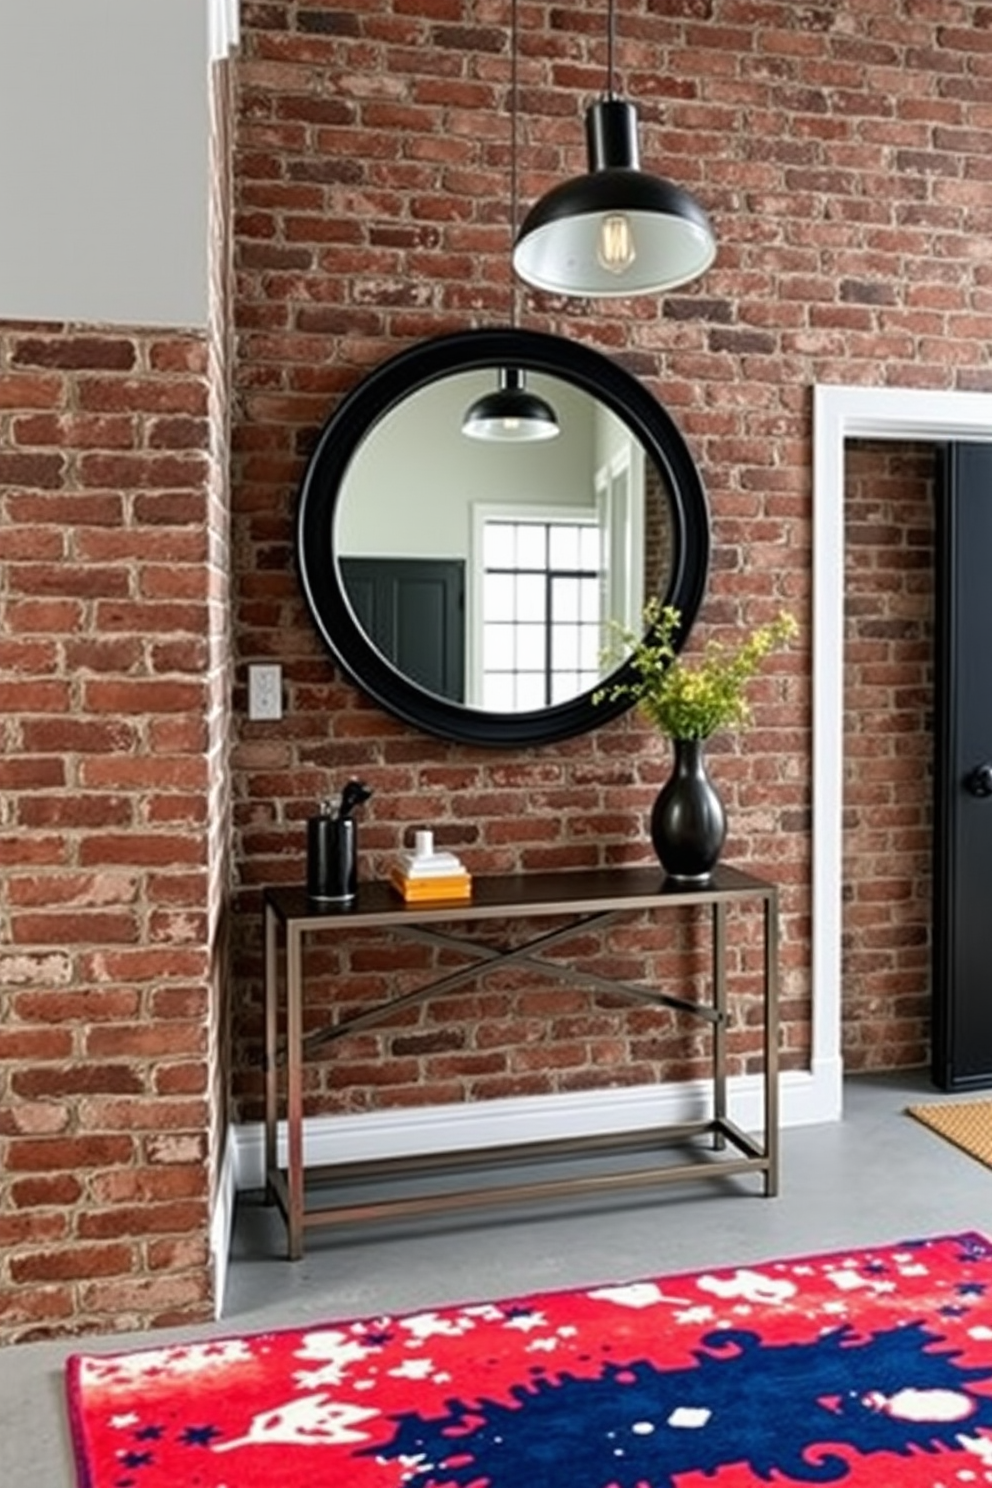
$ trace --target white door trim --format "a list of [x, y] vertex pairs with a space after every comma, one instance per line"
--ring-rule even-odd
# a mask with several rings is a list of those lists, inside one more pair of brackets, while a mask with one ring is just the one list
[[[992, 441], [992, 394], [819, 385], [814, 389], [813, 542], [813, 827], [812, 898], [813, 1074], [837, 1085], [833, 1097], [840, 1112], [841, 1047], [841, 904], [842, 878], [844, 603], [844, 445], [848, 438], [947, 442], [953, 440]], [[829, 1101], [826, 1082], [821, 1093]]]

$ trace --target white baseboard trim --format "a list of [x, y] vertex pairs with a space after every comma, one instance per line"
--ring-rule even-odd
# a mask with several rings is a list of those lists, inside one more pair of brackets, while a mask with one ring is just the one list
[[239, 1155], [239, 1128], [228, 1127], [210, 1227], [210, 1252], [214, 1278], [214, 1317], [219, 1320], [222, 1316], [228, 1273], [238, 1179]]
[[[304, 1122], [305, 1166], [366, 1161], [444, 1151], [460, 1151], [527, 1141], [624, 1132], [705, 1117], [710, 1109], [709, 1083], [703, 1081], [539, 1096], [311, 1118]], [[821, 1066], [816, 1072], [785, 1072], [780, 1079], [781, 1126], [785, 1127], [834, 1121], [840, 1118], [840, 1067], [828, 1071]], [[260, 1122], [231, 1128], [236, 1189], [257, 1189], [264, 1185], [264, 1128]], [[743, 1130], [758, 1130], [763, 1125], [761, 1076], [737, 1078], [729, 1082], [730, 1115]], [[280, 1122], [278, 1142], [280, 1164], [285, 1163], [285, 1125]]]

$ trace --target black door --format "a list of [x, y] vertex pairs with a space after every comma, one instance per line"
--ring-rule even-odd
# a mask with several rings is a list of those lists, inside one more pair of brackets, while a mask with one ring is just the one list
[[935, 679], [933, 1081], [943, 1089], [992, 1086], [992, 445], [949, 445], [943, 463], [943, 490], [937, 505], [937, 589]]
[[341, 573], [351, 603], [361, 627], [382, 654], [406, 677], [432, 693], [457, 702], [464, 701], [465, 607], [464, 563], [460, 560], [364, 558], [342, 558]]

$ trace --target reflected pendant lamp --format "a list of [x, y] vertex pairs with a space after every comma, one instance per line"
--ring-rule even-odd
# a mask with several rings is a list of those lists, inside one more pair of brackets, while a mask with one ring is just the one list
[[513, 261], [519, 277], [540, 290], [581, 297], [619, 297], [672, 289], [699, 276], [712, 264], [716, 253], [715, 237], [706, 213], [689, 192], [668, 180], [640, 170], [636, 106], [613, 95], [613, 46], [614, 4], [609, 9], [608, 93], [586, 111], [586, 131], [589, 167], [588, 173], [560, 184], [538, 201], [526, 215], [514, 246]]
[[472, 402], [466, 413], [461, 430], [466, 436], [480, 440], [514, 442], [531, 442], [552, 439], [558, 435], [559, 427], [555, 414], [549, 403], [526, 387], [523, 372], [517, 368], [509, 367], [500, 370], [500, 387]]
[[[527, 388], [524, 370], [514, 367], [500, 368], [498, 388], [484, 395], [471, 404], [463, 419], [462, 432], [465, 436], [482, 441], [513, 443], [545, 441], [556, 437], [560, 431], [555, 411], [548, 402]], [[510, 243], [512, 247], [517, 231], [517, 0], [513, 0], [511, 12], [511, 181]], [[510, 266], [511, 326], [515, 329], [517, 320], [517, 287], [511, 261]]]

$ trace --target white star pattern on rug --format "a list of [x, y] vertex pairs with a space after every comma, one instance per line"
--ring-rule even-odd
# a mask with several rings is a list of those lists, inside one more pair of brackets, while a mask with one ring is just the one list
[[366, 1347], [350, 1339], [341, 1330], [323, 1330], [305, 1335], [303, 1348], [296, 1353], [298, 1358], [323, 1362], [322, 1367], [310, 1370], [301, 1370], [294, 1373], [294, 1381], [301, 1388], [311, 1389], [323, 1385], [340, 1384], [349, 1365], [365, 1359], [371, 1351]]

